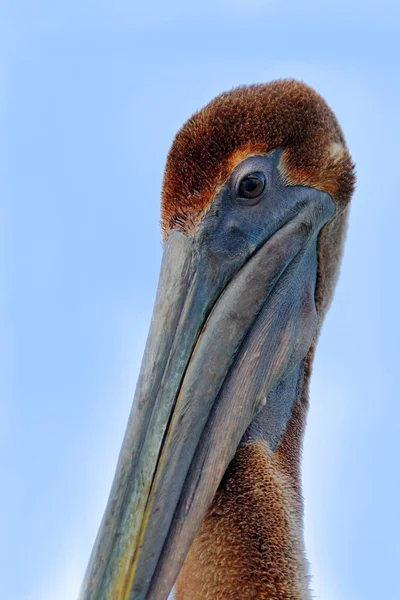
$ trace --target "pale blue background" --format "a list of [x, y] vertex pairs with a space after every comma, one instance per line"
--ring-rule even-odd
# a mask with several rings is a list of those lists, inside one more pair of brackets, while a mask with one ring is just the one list
[[129, 410], [152, 309], [161, 254], [158, 220], [160, 187], [166, 153], [177, 129], [191, 114], [218, 93], [238, 84], [294, 76], [317, 88], [338, 115], [357, 165], [358, 178], [340, 283], [320, 341], [312, 382], [311, 407], [304, 456], [307, 548], [312, 567], [314, 595], [323, 600], [398, 600], [398, 574], [400, 561], [399, 402], [395, 390], [399, 353], [399, 190], [400, 152], [398, 47], [400, 12], [394, 0], [344, 2], [219, 0], [146, 2], [122, 0], [0, 1], [0, 141], [1, 255], [0, 444], [1, 449], [0, 540], [1, 600], [74, 600], [105, 504]]

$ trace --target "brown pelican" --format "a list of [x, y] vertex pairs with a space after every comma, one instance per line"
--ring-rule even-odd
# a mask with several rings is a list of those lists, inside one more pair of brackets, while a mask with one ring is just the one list
[[282, 79], [265, 85], [241, 87], [220, 95], [187, 121], [175, 138], [167, 159], [162, 192], [163, 261], [154, 312], [132, 409], [108, 503], [83, 584], [82, 600], [166, 600], [177, 578], [176, 600], [310, 599], [308, 567], [303, 544], [300, 457], [308, 404], [308, 388], [316, 341], [337, 280], [354, 177], [353, 165], [339, 124], [324, 100], [304, 83]]

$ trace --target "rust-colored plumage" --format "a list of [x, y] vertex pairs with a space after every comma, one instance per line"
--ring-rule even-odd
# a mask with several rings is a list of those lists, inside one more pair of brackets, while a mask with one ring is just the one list
[[[280, 171], [285, 184], [311, 186], [329, 193], [338, 206], [336, 215], [321, 231], [318, 242], [318, 272], [315, 300], [320, 326], [331, 299], [337, 279], [347, 221], [348, 205], [354, 186], [355, 179], [352, 162], [342, 132], [334, 115], [322, 98], [305, 84], [291, 80], [280, 80], [268, 84], [237, 88], [216, 98], [200, 111], [193, 115], [178, 133], [168, 156], [162, 192], [162, 226], [165, 237], [175, 228], [189, 235], [195, 229], [210, 206], [218, 191], [238, 164], [248, 156], [268, 153], [277, 148], [283, 148]], [[219, 490], [187, 557], [177, 584], [176, 600], [268, 600], [304, 600], [309, 597], [307, 564], [302, 542], [302, 506], [300, 472], [301, 449], [308, 405], [308, 387], [318, 331], [305, 361], [295, 404], [286, 433], [276, 451], [272, 452], [261, 442], [247, 444], [239, 449], [226, 474]]]
[[188, 231], [198, 223], [222, 184], [226, 181], [237, 164], [250, 155], [265, 154], [279, 147], [285, 149], [281, 165], [282, 173], [288, 184], [313, 186], [329, 193], [342, 208], [348, 203], [354, 186], [353, 165], [340, 127], [334, 115], [323, 99], [307, 85], [293, 80], [279, 80], [267, 84], [239, 87], [217, 97], [190, 118], [177, 134], [168, 156], [163, 184], [161, 220], [165, 236], [173, 229]]
[[298, 598], [304, 600], [308, 589], [308, 566], [304, 555], [301, 531], [301, 508], [298, 497], [293, 490], [293, 484], [279, 453], [273, 453], [261, 442], [247, 444], [239, 449], [223, 480], [212, 505], [193, 544], [178, 581], [177, 599], [205, 600], [290, 599]]
[[271, 452], [264, 442], [249, 443], [238, 449], [235, 457], [228, 469], [205, 519], [192, 545], [177, 582], [175, 600], [265, 600], [309, 600], [309, 571], [303, 543], [303, 506], [300, 469], [302, 441], [305, 427], [308, 405], [308, 388], [313, 349], [307, 358], [299, 387], [297, 398], [285, 437], [275, 452]]

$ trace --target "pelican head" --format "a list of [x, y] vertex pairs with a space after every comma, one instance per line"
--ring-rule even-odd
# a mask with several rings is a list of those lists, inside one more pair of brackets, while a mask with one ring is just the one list
[[168, 156], [163, 183], [161, 216], [164, 252], [155, 307], [133, 405], [110, 496], [82, 589], [82, 600], [166, 600], [233, 457], [240, 448], [260, 441], [272, 456], [286, 447], [287, 469], [297, 473], [307, 404], [308, 381], [316, 340], [337, 279], [349, 203], [354, 184], [353, 165], [337, 120], [322, 98], [305, 84], [288, 79], [240, 88], [221, 94], [189, 119], [176, 136]]

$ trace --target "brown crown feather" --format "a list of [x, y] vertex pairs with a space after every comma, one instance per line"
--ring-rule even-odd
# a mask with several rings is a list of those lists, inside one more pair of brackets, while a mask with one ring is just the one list
[[294, 80], [279, 80], [268, 83], [239, 87], [218, 96], [188, 120], [177, 134], [168, 155], [163, 183], [161, 224], [165, 237], [174, 228], [188, 233], [199, 221], [220, 188], [229, 177], [236, 166], [247, 156], [267, 153], [279, 147], [284, 149], [281, 166], [286, 182], [292, 185], [309, 185], [328, 192], [342, 208], [349, 201], [354, 185], [353, 165], [340, 127], [334, 115], [323, 99], [312, 89], [305, 84]]

